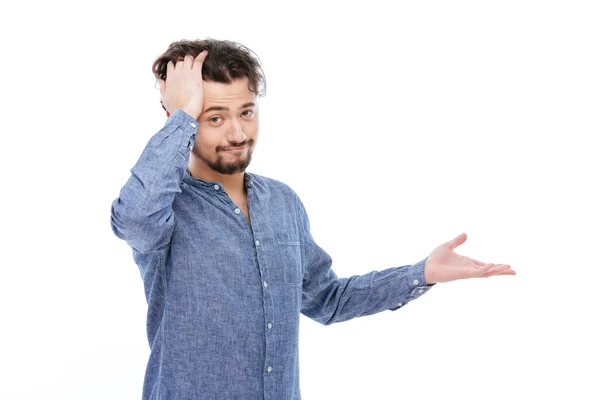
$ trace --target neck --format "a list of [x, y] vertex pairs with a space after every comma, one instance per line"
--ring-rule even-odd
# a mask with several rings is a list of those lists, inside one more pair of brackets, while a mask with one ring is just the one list
[[241, 196], [246, 194], [246, 189], [244, 184], [245, 172], [236, 173], [231, 175], [226, 174], [222, 174], [212, 169], [206, 165], [201, 165], [198, 163], [194, 165], [188, 164], [188, 169], [192, 177], [196, 179], [200, 179], [213, 182], [218, 182], [222, 184], [226, 193], [231, 196]]

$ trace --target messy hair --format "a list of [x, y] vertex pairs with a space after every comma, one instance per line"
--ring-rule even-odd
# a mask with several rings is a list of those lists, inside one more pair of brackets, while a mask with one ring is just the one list
[[166, 51], [153, 62], [152, 71], [158, 82], [158, 78], [166, 81], [167, 65], [170, 60], [175, 64], [178, 60], [182, 60], [188, 54], [196, 58], [203, 50], [209, 50], [202, 66], [202, 76], [204, 80], [228, 84], [237, 79], [248, 77], [248, 89], [261, 97], [266, 96], [266, 83], [260, 60], [256, 54], [243, 45], [232, 41], [207, 38], [192, 41], [184, 40], [171, 43]]

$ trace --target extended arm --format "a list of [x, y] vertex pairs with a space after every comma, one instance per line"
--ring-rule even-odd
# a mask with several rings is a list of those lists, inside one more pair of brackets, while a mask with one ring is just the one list
[[303, 292], [301, 313], [324, 325], [345, 321], [356, 317], [365, 316], [388, 310], [395, 310], [425, 293], [434, 285], [427, 285], [425, 281], [424, 272], [425, 259], [414, 264], [390, 268], [380, 271], [375, 270], [365, 274], [339, 278], [332, 268], [332, 260], [328, 253], [315, 243], [310, 232], [310, 226], [307, 214], [302, 203], [298, 197], [299, 223], [301, 231], [302, 260], [304, 269]]

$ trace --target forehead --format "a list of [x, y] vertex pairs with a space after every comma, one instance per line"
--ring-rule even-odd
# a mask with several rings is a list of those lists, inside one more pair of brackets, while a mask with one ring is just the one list
[[235, 80], [228, 84], [210, 81], [203, 81], [204, 93], [204, 99], [203, 110], [215, 106], [222, 106], [227, 107], [231, 110], [237, 110], [237, 108], [243, 104], [251, 101], [255, 101], [256, 94], [252, 92], [248, 89], [248, 79], [246, 78]]

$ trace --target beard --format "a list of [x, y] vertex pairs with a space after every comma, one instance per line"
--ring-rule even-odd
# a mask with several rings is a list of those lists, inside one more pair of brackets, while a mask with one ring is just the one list
[[198, 150], [195, 145], [192, 149], [192, 153], [201, 160], [213, 170], [219, 173], [229, 175], [245, 171], [251, 161], [254, 148], [252, 146], [255, 140], [249, 140], [247, 144], [248, 148], [246, 156], [240, 155], [237, 160], [225, 162], [219, 151], [215, 162]]

